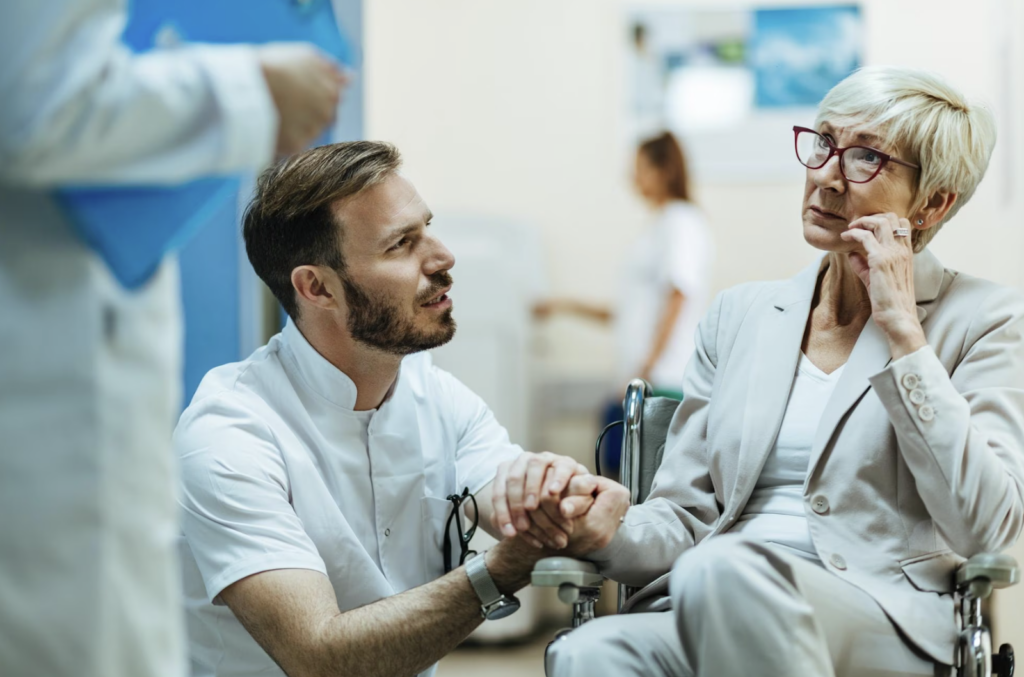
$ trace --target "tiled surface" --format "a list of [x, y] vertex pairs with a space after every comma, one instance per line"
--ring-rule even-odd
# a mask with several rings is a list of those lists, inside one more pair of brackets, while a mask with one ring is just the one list
[[545, 636], [526, 644], [511, 646], [471, 646], [461, 647], [441, 661], [437, 673], [437, 677], [543, 677], [543, 660], [544, 650], [550, 638]]

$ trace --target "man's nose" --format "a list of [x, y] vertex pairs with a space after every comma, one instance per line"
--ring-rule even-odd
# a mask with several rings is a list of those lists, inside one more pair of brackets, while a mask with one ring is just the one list
[[431, 253], [425, 263], [425, 273], [429, 276], [441, 271], [445, 271], [454, 267], [455, 263], [455, 257], [447, 247], [438, 239], [432, 238], [432, 246]]

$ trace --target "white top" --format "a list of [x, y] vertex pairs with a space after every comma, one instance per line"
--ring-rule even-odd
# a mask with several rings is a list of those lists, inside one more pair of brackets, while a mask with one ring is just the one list
[[130, 292], [119, 286], [100, 259], [73, 232], [51, 193], [58, 185], [93, 182], [171, 182], [236, 171], [255, 171], [273, 159], [278, 117], [251, 46], [207, 46], [134, 55], [120, 41], [126, 18], [126, 0], [31, 0], [0, 3], [0, 309], [0, 338], [7, 358], [0, 361], [0, 610], [0, 669], [3, 674], [90, 677], [180, 677], [186, 669], [176, 537], [178, 531], [177, 476], [169, 436], [181, 407], [181, 319], [177, 264], [172, 257], [146, 285]]
[[212, 370], [204, 379], [176, 429], [173, 442], [182, 467], [182, 557], [193, 676], [285, 675], [217, 598], [225, 587], [247, 576], [271, 569], [296, 568], [315, 570], [329, 576], [343, 612], [423, 584], [443, 576], [442, 535], [451, 504], [446, 497], [467, 487], [474, 493], [492, 481], [498, 464], [521, 453], [481, 399], [448, 373], [436, 368], [426, 352], [404, 358], [395, 386], [379, 410], [355, 412], [356, 388], [350, 379], [321, 356], [290, 321], [282, 332], [244, 361]]
[[752, 538], [785, 546], [810, 559], [818, 559], [809, 530], [805, 511], [804, 488], [815, 434], [822, 415], [846, 365], [827, 375], [801, 353], [793, 386], [776, 442], [767, 459], [753, 491], [738, 521], [730, 531], [743, 534]]
[[673, 201], [666, 206], [650, 228], [635, 244], [629, 256], [616, 313], [616, 328], [620, 370], [619, 377], [625, 380], [638, 376], [649, 354], [671, 290], [677, 289], [686, 295], [686, 299], [669, 343], [652, 371], [651, 380], [655, 386], [681, 390], [684, 369], [694, 349], [694, 337], [699, 322], [709, 303], [711, 270], [714, 253], [714, 245], [708, 224], [698, 208], [684, 201]]

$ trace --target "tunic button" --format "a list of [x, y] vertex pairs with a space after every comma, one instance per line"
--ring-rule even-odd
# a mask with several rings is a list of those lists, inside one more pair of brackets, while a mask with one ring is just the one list
[[812, 505], [813, 511], [819, 514], [824, 514], [828, 512], [830, 506], [826, 497], [820, 495], [813, 498]]
[[902, 384], [907, 390], [911, 390], [916, 389], [920, 382], [920, 379], [918, 375], [911, 373], [907, 373], [902, 378]]
[[845, 570], [847, 567], [845, 560], [841, 555], [837, 554], [833, 554], [830, 558], [831, 564], [836, 568], [840, 570]]
[[384, 535], [387, 537], [389, 537], [391, 533], [389, 528], [388, 528], [386, 529], [385, 530]]
[[913, 390], [909, 392], [909, 398], [912, 403], [916, 405], [920, 405], [925, 402], [926, 398], [924, 391], [918, 388]]
[[924, 405], [919, 408], [918, 412], [919, 418], [923, 421], [928, 422], [934, 419], [935, 412], [933, 408], [929, 405]]

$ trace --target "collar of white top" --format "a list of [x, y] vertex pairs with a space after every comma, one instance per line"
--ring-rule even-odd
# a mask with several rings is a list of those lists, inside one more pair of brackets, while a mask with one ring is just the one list
[[[350, 377], [323, 357], [308, 341], [289, 317], [282, 332], [282, 339], [284, 344], [294, 358], [300, 376], [306, 385], [319, 396], [339, 407], [350, 411], [354, 410], [357, 397], [357, 389]], [[401, 376], [401, 367], [394, 383], [385, 398], [385, 402], [391, 398]]]
[[837, 381], [841, 376], [847, 363], [845, 363], [832, 372], [827, 374], [816, 365], [801, 351], [798, 365], [798, 369], [803, 371], [810, 376], [822, 381]]

